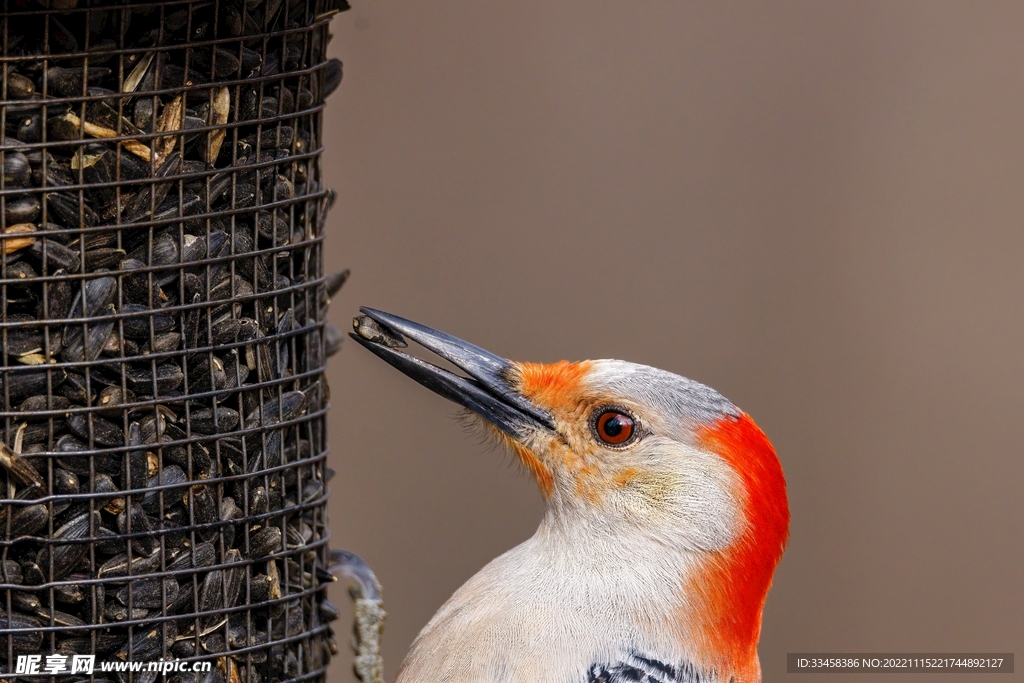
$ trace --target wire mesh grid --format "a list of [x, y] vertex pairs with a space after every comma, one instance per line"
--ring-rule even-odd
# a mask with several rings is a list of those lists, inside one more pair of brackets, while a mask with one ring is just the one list
[[[323, 332], [326, 303], [344, 278], [323, 275], [323, 223], [333, 195], [320, 185], [321, 115], [324, 99], [340, 82], [340, 63], [325, 57], [330, 17], [345, 4], [323, 0], [114, 2], [5, 0], [0, 18], [2, 81], [0, 93], [0, 404], [3, 427], [0, 466], [0, 671], [19, 680], [86, 680], [153, 681], [154, 671], [71, 672], [74, 655], [95, 655], [95, 662], [206, 661], [211, 671], [173, 673], [175, 683], [320, 680], [334, 646], [328, 622], [337, 615], [323, 595], [329, 575], [325, 414], [329, 393], [321, 370], [332, 345]], [[18, 655], [38, 655], [38, 668], [17, 672]]]

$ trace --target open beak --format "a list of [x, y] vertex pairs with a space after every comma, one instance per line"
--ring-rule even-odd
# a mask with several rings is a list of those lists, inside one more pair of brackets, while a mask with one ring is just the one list
[[[539, 429], [555, 432], [551, 414], [535, 406], [511, 386], [513, 363], [481, 348], [444, 333], [394, 315], [362, 306], [360, 310], [374, 325], [361, 316], [353, 321], [357, 332], [350, 335], [363, 346], [417, 382], [446, 398], [480, 415], [514, 439], [521, 440]], [[405, 346], [405, 338], [410, 339], [454, 365], [469, 376], [464, 377], [403, 353], [396, 348]]]

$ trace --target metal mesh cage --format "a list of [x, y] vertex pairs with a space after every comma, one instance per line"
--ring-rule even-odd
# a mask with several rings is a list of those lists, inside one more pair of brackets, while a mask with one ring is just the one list
[[[194, 0], [131, 2], [5, 0], [0, 18], [0, 166], [0, 353], [0, 405], [4, 431], [0, 460], [0, 662], [4, 677], [41, 681], [77, 666], [73, 655], [96, 655], [93, 674], [78, 672], [62, 680], [153, 681], [155, 671], [100, 671], [100, 664], [176, 659], [212, 663], [211, 671], [169, 673], [175, 683], [256, 682], [321, 679], [333, 645], [327, 622], [336, 615], [322, 594], [328, 574], [324, 360], [332, 345], [324, 336], [325, 306], [343, 278], [323, 276], [322, 227], [332, 195], [320, 185], [322, 102], [341, 79], [340, 63], [325, 58], [329, 20], [340, 4], [323, 0]], [[18, 655], [42, 655], [35, 667], [16, 671]]]

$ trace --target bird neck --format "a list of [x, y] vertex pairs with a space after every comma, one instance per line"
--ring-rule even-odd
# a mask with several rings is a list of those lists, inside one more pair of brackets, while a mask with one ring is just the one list
[[742, 551], [713, 553], [652, 545], [650, 537], [593, 534], [583, 539], [555, 518], [548, 517], [536, 536], [506, 559], [519, 570], [536, 564], [547, 582], [545, 594], [553, 597], [564, 614], [588, 614], [598, 621], [609, 638], [608, 648], [634, 649], [675, 667], [691, 665], [711, 680], [753, 683], [761, 681], [757, 650], [764, 593], [757, 594], [756, 581], [748, 584], [743, 571], [752, 564]]
[[[584, 505], [571, 505], [554, 496], [529, 550], [545, 557], [557, 557], [561, 571], [548, 573], [573, 583], [563, 594], [582, 593], [588, 604], [606, 601], [616, 613], [641, 616], [635, 627], [707, 673], [715, 672], [719, 680], [747, 683], [761, 681], [757, 650], [763, 609], [773, 574], [787, 540], [789, 516], [785, 485], [779, 461], [769, 441], [748, 416], [720, 421], [697, 434], [702, 447], [719, 455], [736, 473], [739, 525], [729, 544], [716, 550], [680, 546], [658, 530], [618, 523]], [[591, 514], [585, 524], [579, 516]]]

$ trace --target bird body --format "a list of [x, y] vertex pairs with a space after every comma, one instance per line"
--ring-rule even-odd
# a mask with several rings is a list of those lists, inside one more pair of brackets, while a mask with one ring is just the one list
[[767, 438], [746, 414], [709, 387], [661, 370], [616, 360], [531, 364], [506, 361], [462, 341], [389, 314], [363, 309], [375, 322], [440, 354], [470, 375], [466, 379], [385, 346], [362, 340], [365, 346], [418, 381], [480, 415], [535, 477], [548, 506], [535, 536], [491, 562], [460, 588], [421, 631], [399, 672], [395, 683], [610, 683], [759, 682], [757, 647], [764, 600], [787, 538], [789, 515], [781, 466]]

